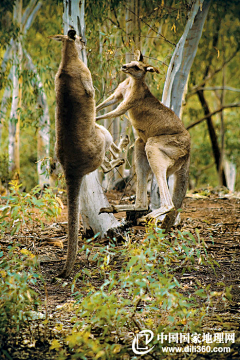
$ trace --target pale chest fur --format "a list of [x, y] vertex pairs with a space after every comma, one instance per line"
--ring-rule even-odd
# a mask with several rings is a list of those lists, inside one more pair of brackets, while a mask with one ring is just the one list
[[144, 87], [137, 89], [136, 87], [132, 87], [126, 91], [125, 97], [129, 102], [133, 106], [130, 106], [128, 113], [132, 125], [135, 129], [139, 137], [145, 142], [146, 142], [149, 137], [156, 136], [181, 133], [186, 131], [180, 119], [168, 108], [161, 103], [158, 99], [153, 96], [149, 90], [146, 85]]

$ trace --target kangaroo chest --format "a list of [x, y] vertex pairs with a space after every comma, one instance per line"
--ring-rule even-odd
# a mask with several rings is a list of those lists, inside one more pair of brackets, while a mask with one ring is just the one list
[[145, 142], [146, 142], [149, 136], [149, 128], [145, 111], [139, 111], [138, 108], [134, 108], [129, 110], [129, 115], [130, 121], [132, 125], [136, 131], [138, 136]]

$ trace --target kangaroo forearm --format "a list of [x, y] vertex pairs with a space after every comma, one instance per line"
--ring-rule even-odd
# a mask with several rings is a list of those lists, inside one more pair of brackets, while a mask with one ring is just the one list
[[118, 99], [114, 98], [110, 98], [112, 99], [107, 99], [96, 107], [96, 110], [99, 111], [103, 109], [104, 109], [104, 108], [117, 103], [118, 101]]
[[112, 117], [111, 113], [106, 113], [108, 114], [101, 115], [96, 117], [96, 121], [103, 119], [109, 119], [114, 117], [114, 114]]
[[108, 119], [116, 117], [123, 115], [126, 111], [125, 109], [118, 109], [118, 108], [110, 112], [97, 117], [96, 116], [96, 120], [104, 119]]
[[131, 102], [126, 102], [122, 101], [124, 102], [120, 103], [118, 107], [114, 110], [110, 112], [97, 117], [96, 120], [104, 119], [108, 119], [120, 116], [126, 113], [132, 106]]

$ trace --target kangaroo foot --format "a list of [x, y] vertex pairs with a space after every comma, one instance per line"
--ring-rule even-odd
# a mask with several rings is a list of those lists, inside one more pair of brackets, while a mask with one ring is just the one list
[[161, 229], [164, 229], [166, 234], [167, 233], [170, 231], [176, 220], [177, 215], [177, 211], [173, 210], [175, 211], [171, 211], [167, 213], [164, 219], [161, 224]]
[[[181, 221], [181, 217], [179, 212], [176, 217], [174, 222], [174, 226], [176, 226], [180, 225]], [[167, 215], [168, 214], [164, 214], [159, 216], [158, 216], [157, 220], [163, 223], [164, 220]]]
[[155, 219], [158, 220], [158, 217], [167, 213], [175, 209], [175, 207], [173, 206], [163, 206], [165, 207], [161, 207], [138, 219], [138, 225], [145, 223], [151, 219]]
[[99, 214], [104, 213], [114, 213], [126, 211], [144, 211], [149, 209], [147, 207], [141, 208], [136, 208], [134, 204], [129, 204], [131, 205], [113, 205], [109, 207], [103, 208], [101, 208]]
[[59, 279], [64, 279], [66, 278], [71, 274], [69, 273], [65, 270], [64, 270], [61, 272], [53, 278], [51, 279], [51, 283], [55, 283], [59, 281]]
[[59, 273], [56, 277], [58, 278], [62, 278], [62, 279], [66, 278], [70, 275], [71, 271], [69, 271], [66, 269], [63, 270], [63, 271]]

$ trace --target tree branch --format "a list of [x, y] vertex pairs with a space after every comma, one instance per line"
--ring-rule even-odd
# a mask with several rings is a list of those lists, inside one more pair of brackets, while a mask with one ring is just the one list
[[132, 13], [142, 22], [146, 25], [154, 32], [159, 36], [163, 38], [165, 41], [174, 46], [176, 46], [176, 44], [167, 39], [167, 38], [152, 27], [140, 17], [138, 16], [137, 15], [135, 12], [128, 8], [125, 8]]
[[26, 23], [29, 16], [33, 10], [36, 5], [36, 4], [38, 0], [31, 0], [28, 5], [24, 12], [22, 17], [22, 21], [23, 27], [24, 27]]
[[233, 103], [231, 104], [225, 105], [212, 112], [200, 119], [187, 126], [186, 129], [188, 130], [193, 127], [197, 125], [210, 117], [224, 110], [225, 109], [229, 108], [240, 107], [240, 103]]
[[[31, 1], [25, 10], [23, 15], [22, 17], [23, 31], [25, 34], [30, 27], [32, 23], [35, 18], [38, 11], [42, 5], [41, 1], [37, 3], [38, 0], [31, 0]], [[1, 66], [1, 72], [5, 72], [6, 70], [7, 65], [8, 61], [11, 57], [12, 53], [12, 49], [14, 42], [13, 38], [11, 38], [10, 42], [5, 51]]]
[[[6, 86], [6, 87], [3, 94], [1, 101], [0, 112], [0, 146], [1, 144], [2, 132], [3, 122], [5, 119], [5, 118], [7, 111], [8, 103], [8, 99], [10, 102], [11, 92], [11, 88], [10, 86]], [[8, 78], [9, 79], [12, 81], [13, 75], [13, 70], [11, 67], [10, 72]]]
[[187, 99], [193, 95], [197, 93], [198, 90], [204, 86], [207, 81], [211, 79], [227, 65], [236, 55], [239, 51], [240, 50], [240, 46], [238, 46], [235, 52], [226, 60], [225, 60], [221, 66], [222, 67], [217, 68], [214, 72], [205, 77], [203, 81], [199, 84], [194, 86], [189, 92], [190, 93], [186, 96], [186, 100]]
[[8, 45], [4, 54], [1, 66], [1, 71], [3, 74], [6, 70], [7, 64], [12, 55], [12, 49], [14, 42], [13, 38], [11, 38], [9, 45]]
[[229, 91], [240, 92], [240, 89], [231, 87], [229, 86], [218, 86], [214, 87], [200, 87], [198, 90], [208, 91], [223, 90]]
[[24, 54], [27, 60], [27, 67], [35, 74], [36, 80], [32, 79], [31, 82], [32, 86], [38, 88], [38, 93], [37, 100], [39, 107], [43, 112], [39, 118], [38, 131], [38, 144], [37, 148], [38, 156], [37, 169], [38, 167], [39, 184], [42, 186], [49, 183], [49, 179], [47, 175], [48, 171], [50, 167], [49, 159], [50, 139], [50, 120], [47, 99], [41, 79], [34, 64], [30, 55], [24, 49]]
[[26, 33], [32, 24], [32, 23], [34, 20], [37, 14], [37, 13], [42, 5], [42, 3], [40, 0], [35, 7], [35, 9], [34, 7], [26, 20], [25, 24], [23, 28], [23, 31], [26, 35]]

